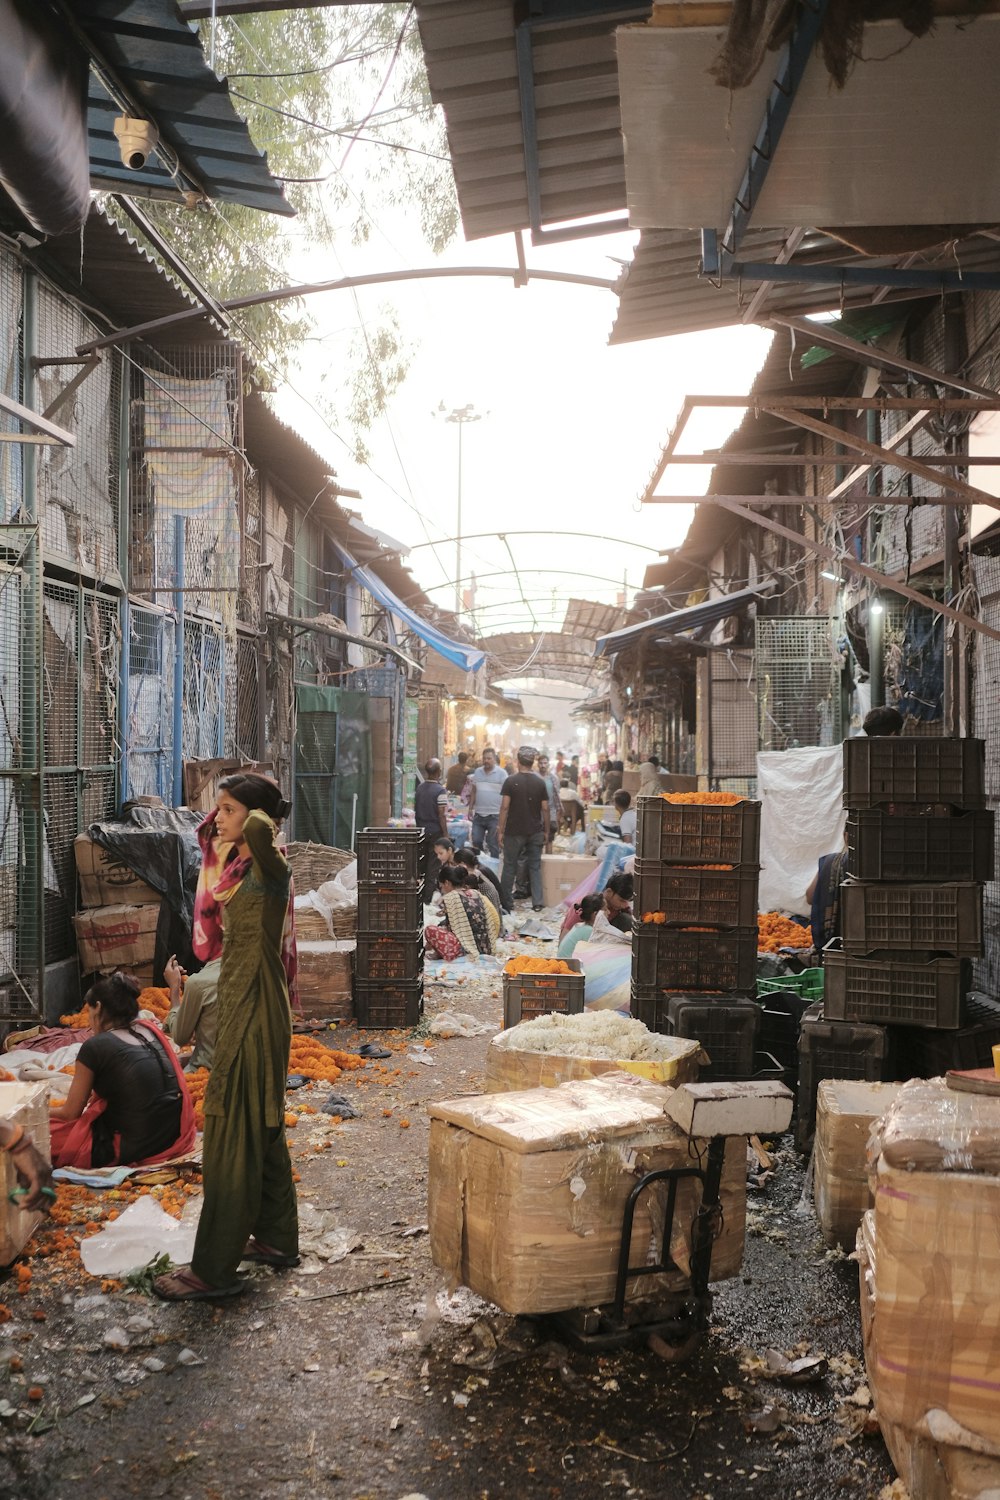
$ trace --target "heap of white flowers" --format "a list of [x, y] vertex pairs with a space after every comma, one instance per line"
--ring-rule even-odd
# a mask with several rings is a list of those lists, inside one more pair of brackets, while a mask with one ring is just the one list
[[637, 1061], [666, 1061], [677, 1057], [678, 1053], [690, 1050], [690, 1041], [650, 1032], [642, 1022], [609, 1010], [567, 1015], [552, 1013], [524, 1022], [501, 1033], [493, 1039], [492, 1045], [508, 1050]]

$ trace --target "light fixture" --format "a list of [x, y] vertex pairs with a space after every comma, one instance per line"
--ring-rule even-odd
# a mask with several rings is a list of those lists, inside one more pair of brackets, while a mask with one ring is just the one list
[[840, 584], [844, 581], [840, 576], [833, 572], [828, 570], [821, 570], [820, 575], [823, 578], [835, 583]]
[[874, 615], [882, 615], [884, 611], [884, 607], [880, 599], [875, 598], [870, 605], [870, 613]]

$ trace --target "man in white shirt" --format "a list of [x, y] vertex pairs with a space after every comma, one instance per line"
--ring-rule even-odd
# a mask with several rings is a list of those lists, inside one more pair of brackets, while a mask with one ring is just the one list
[[471, 844], [477, 853], [481, 853], [485, 842], [489, 854], [495, 858], [499, 858], [499, 846], [497, 836], [502, 790], [507, 774], [497, 763], [495, 749], [488, 747], [483, 750], [482, 765], [472, 773], [468, 816], [472, 818]]
[[619, 822], [622, 840], [634, 846], [636, 841], [637, 812], [631, 805], [631, 796], [629, 792], [621, 790], [614, 794], [614, 805], [620, 816]]

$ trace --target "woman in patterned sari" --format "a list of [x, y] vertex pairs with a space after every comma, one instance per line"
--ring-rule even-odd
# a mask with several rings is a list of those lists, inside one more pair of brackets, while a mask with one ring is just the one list
[[500, 918], [493, 904], [470, 885], [468, 869], [463, 865], [451, 863], [442, 867], [439, 876], [439, 887], [442, 894], [443, 913], [441, 924], [425, 928], [425, 939], [431, 956], [453, 961], [465, 952], [474, 957], [481, 953], [494, 954], [500, 927]]

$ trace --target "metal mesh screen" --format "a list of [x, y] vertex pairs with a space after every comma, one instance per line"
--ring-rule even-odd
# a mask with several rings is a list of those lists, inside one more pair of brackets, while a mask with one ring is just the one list
[[238, 757], [247, 760], [258, 760], [264, 748], [259, 744], [259, 663], [256, 637], [239, 634], [236, 641], [236, 666], [235, 670], [236, 692], [228, 695], [235, 700], [236, 716], [235, 750]]
[[0, 1015], [33, 1015], [33, 998], [37, 990], [40, 961], [39, 894], [32, 877], [37, 876], [38, 864], [35, 848], [39, 827], [33, 808], [37, 803], [37, 787], [31, 775], [37, 764], [30, 724], [30, 708], [21, 701], [22, 672], [24, 660], [24, 609], [29, 592], [23, 572], [5, 567], [0, 574]]
[[77, 833], [92, 822], [113, 815], [115, 809], [117, 704], [120, 654], [117, 599], [99, 592], [49, 581], [43, 589], [43, 711], [45, 766], [43, 803], [45, 827], [44, 908], [46, 962], [72, 957], [75, 949], [70, 919], [76, 908], [76, 874], [73, 845]]
[[[118, 552], [121, 358], [115, 350], [104, 350], [100, 361], [53, 419], [77, 434], [75, 447], [45, 446], [37, 448], [38, 504], [46, 556], [67, 561], [98, 579], [118, 577]], [[76, 347], [100, 334], [101, 330], [49, 287], [38, 286], [38, 357], [40, 361], [74, 359]], [[35, 376], [37, 406], [44, 411], [78, 371], [78, 364], [41, 363]]]
[[730, 790], [751, 794], [756, 783], [757, 732], [753, 653], [744, 649], [710, 653], [708, 660], [710, 691], [711, 736], [708, 768], [713, 789]]
[[173, 657], [174, 623], [164, 612], [130, 605], [129, 610], [129, 661], [125, 759], [125, 797], [158, 796], [169, 802], [172, 794], [171, 771], [173, 696]]
[[841, 699], [841, 657], [834, 640], [832, 623], [827, 617], [791, 616], [755, 620], [759, 749], [780, 750], [798, 746], [835, 744], [843, 739], [843, 713]]
[[908, 735], [942, 735], [945, 731], [942, 704], [942, 685], [944, 638], [944, 618], [935, 613], [898, 598], [884, 601], [883, 639], [885, 702], [900, 709], [906, 721], [904, 732]]
[[131, 526], [130, 575], [134, 592], [167, 591], [177, 584], [176, 548], [178, 518], [184, 525], [183, 567], [186, 609], [216, 612], [230, 627], [235, 623], [242, 570], [241, 539], [246, 467], [242, 451], [242, 395], [238, 351], [234, 345], [219, 344], [160, 351], [132, 372], [130, 404]]
[[[986, 789], [988, 805], [996, 811], [1000, 806], [1000, 643], [977, 633], [975, 637], [973, 723], [975, 736], [986, 741]], [[984, 956], [974, 961], [975, 983], [977, 989], [994, 996], [1000, 996], [1000, 882], [995, 878], [986, 884], [984, 914]], [[1000, 629], [1000, 558], [975, 557], [973, 561], [976, 587], [980, 598], [980, 616], [983, 622]]]
[[259, 476], [251, 469], [246, 474], [243, 493], [242, 544], [242, 567], [238, 598], [238, 617], [241, 622], [259, 629], [261, 622], [261, 565], [263, 544], [263, 518]]
[[[19, 263], [7, 252], [0, 249], [0, 390], [15, 400], [23, 401], [21, 331], [22, 281]], [[9, 520], [19, 507], [22, 490], [22, 446], [16, 443], [0, 442], [0, 520]], [[20, 427], [14, 418], [0, 411], [0, 432], [14, 432]]]
[[184, 623], [184, 661], [183, 752], [185, 760], [217, 758], [225, 753], [225, 642], [222, 628], [210, 622], [185, 618]]

